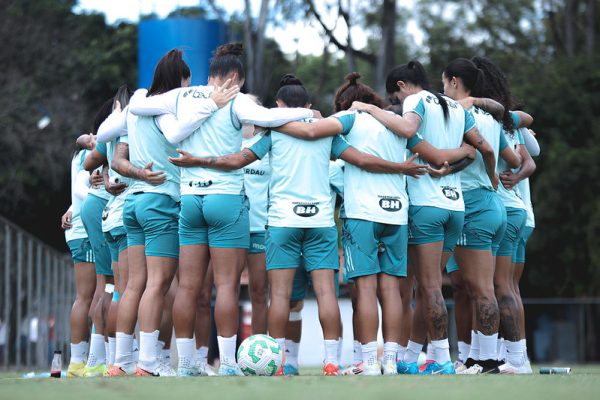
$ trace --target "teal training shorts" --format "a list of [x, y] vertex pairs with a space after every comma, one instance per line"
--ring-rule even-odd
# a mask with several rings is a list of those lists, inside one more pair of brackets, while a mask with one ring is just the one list
[[504, 211], [500, 208], [497, 192], [481, 188], [463, 192], [463, 196], [465, 205], [465, 214], [462, 232], [458, 240], [457, 245], [468, 249], [477, 250], [492, 250], [492, 243], [494, 238], [503, 235], [503, 230], [505, 226], [503, 214]]
[[89, 194], [84, 201], [81, 208], [81, 218], [91, 244], [94, 255], [96, 270], [96, 275], [113, 276], [110, 251], [109, 247], [104, 237], [102, 230], [102, 217], [103, 211], [108, 201], [92, 194]]
[[127, 235], [127, 247], [141, 245], [145, 246], [145, 256], [167, 257], [178, 259], [179, 255], [179, 239], [178, 230], [179, 204], [170, 196], [165, 194], [140, 192], [129, 194], [125, 201], [123, 220]]
[[94, 255], [92, 249], [91, 244], [88, 238], [83, 238], [79, 239], [75, 239], [67, 242], [69, 248], [71, 253], [72, 260], [74, 264], [86, 262], [89, 263], [94, 263]]
[[443, 252], [453, 252], [463, 227], [464, 221], [464, 212], [448, 210], [436, 207], [426, 206], [415, 206], [411, 205], [409, 208], [409, 222], [408, 245], [418, 245], [443, 241]]
[[514, 208], [506, 207], [507, 217], [507, 224], [505, 233], [503, 238], [496, 253], [496, 256], [508, 256], [512, 257], [515, 248], [521, 235], [521, 231], [525, 224], [526, 220], [526, 210]]
[[[296, 270], [293, 282], [292, 291], [290, 301], [299, 301], [305, 299], [309, 290], [314, 293], [312, 283], [312, 279], [309, 272], [308, 273], [302, 264]], [[339, 297], [339, 278], [338, 271], [335, 271], [334, 276], [334, 283], [336, 291], [336, 297]]]
[[526, 247], [528, 241], [534, 231], [534, 227], [526, 226], [522, 228], [520, 237], [517, 244], [514, 249], [513, 254], [512, 263], [525, 263]]
[[265, 253], [266, 249], [265, 242], [265, 232], [250, 232], [250, 244], [248, 254], [260, 254]]
[[452, 254], [452, 255], [449, 259], [446, 265], [446, 270], [447, 274], [450, 274], [459, 270], [459, 267], [456, 261], [454, 254]]
[[265, 243], [266, 243], [266, 270], [286, 268], [298, 268], [303, 261], [306, 270], [309, 272], [316, 269], [339, 269], [339, 262], [337, 234], [337, 228], [334, 226], [330, 227], [318, 228], [301, 228], [267, 227]]
[[342, 243], [344, 254], [344, 275], [349, 279], [381, 273], [399, 277], [407, 277], [407, 259], [408, 225], [392, 225], [357, 219], [344, 219], [342, 229]]
[[181, 208], [179, 224], [179, 240], [181, 246], [190, 245], [206, 245], [219, 248], [237, 248], [248, 249], [250, 241], [249, 224], [249, 207], [247, 198], [243, 195], [221, 194], [213, 194], [209, 195], [183, 195], [181, 199]]
[[104, 236], [110, 250], [112, 262], [119, 262], [119, 254], [127, 248], [127, 238], [126, 231], [124, 227], [118, 227], [113, 229], [108, 232], [104, 232]]

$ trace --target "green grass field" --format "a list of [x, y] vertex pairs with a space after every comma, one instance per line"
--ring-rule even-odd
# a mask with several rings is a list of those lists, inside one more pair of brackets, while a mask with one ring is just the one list
[[583, 365], [573, 367], [571, 375], [538, 375], [538, 368], [534, 368], [535, 374], [528, 376], [410, 376], [384, 377], [325, 377], [317, 376], [318, 371], [312, 370], [315, 375], [281, 378], [256, 377], [240, 378], [128, 378], [114, 379], [100, 378], [94, 379], [22, 379], [6, 374], [0, 375], [0, 399], [54, 399], [67, 400], [160, 399], [164, 400], [185, 399], [274, 399], [281, 400], [308, 399], [312, 400], [355, 399], [454, 399], [512, 400], [523, 399], [594, 399], [600, 392], [600, 365]]

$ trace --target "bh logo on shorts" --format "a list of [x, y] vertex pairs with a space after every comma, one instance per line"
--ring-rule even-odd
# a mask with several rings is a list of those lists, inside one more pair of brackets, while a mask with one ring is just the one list
[[379, 201], [379, 206], [384, 210], [390, 212], [396, 212], [401, 210], [402, 208], [402, 203], [399, 197], [382, 197]]
[[311, 217], [319, 213], [319, 209], [316, 204], [298, 204], [293, 208], [293, 212], [297, 215], [301, 217]]
[[460, 197], [456, 188], [447, 186], [443, 186], [441, 189], [444, 196], [449, 199], [455, 201], [457, 201]]

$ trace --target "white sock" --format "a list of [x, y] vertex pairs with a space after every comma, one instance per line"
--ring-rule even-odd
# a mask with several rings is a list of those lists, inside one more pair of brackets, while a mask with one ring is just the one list
[[132, 343], [131, 341], [132, 350], [131, 348], [132, 354], [132, 358], [133, 362], [137, 363], [139, 360], [139, 344], [136, 337], [134, 339], [132, 334]]
[[399, 344], [394, 342], [385, 342], [384, 344], [384, 348], [383, 363], [385, 364], [389, 362], [395, 363], [398, 350]]
[[161, 341], [162, 340], [157, 340], [156, 345], [157, 356], [161, 356], [162, 354], [162, 350], [163, 350], [165, 346], [165, 342]]
[[359, 341], [355, 340], [353, 342], [353, 365], [357, 365], [363, 362], [362, 349], [361, 344]]
[[220, 363], [227, 365], [232, 365], [236, 364], [236, 349], [237, 335], [233, 335], [233, 336], [226, 338], [227, 337], [217, 336], [217, 338], [220, 356]]
[[504, 361], [506, 357], [506, 349], [505, 342], [503, 338], [498, 338], [497, 343], [497, 359], [501, 361]]
[[377, 342], [373, 341], [362, 345], [362, 354], [363, 362], [365, 366], [373, 366], [377, 364]]
[[403, 360], [407, 351], [407, 347], [400, 345], [398, 347], [397, 357], [396, 355], [396, 361], [398, 362]]
[[106, 352], [104, 338], [102, 334], [91, 334], [90, 346], [89, 355], [87, 363], [87, 367], [94, 367], [101, 364], [105, 364], [106, 360]]
[[450, 361], [449, 343], [448, 339], [444, 339], [440, 340], [432, 340], [431, 342], [434, 352], [434, 360], [437, 364], [442, 365]]
[[87, 341], [83, 341], [77, 344], [71, 343], [70, 346], [71, 352], [70, 363], [82, 363], [87, 361], [89, 343]]
[[114, 337], [109, 337], [108, 340], [108, 351], [107, 355], [108, 361], [108, 365], [112, 365], [115, 363], [116, 343], [116, 338]]
[[324, 341], [325, 353], [325, 364], [329, 364], [330, 363], [338, 366], [337, 361], [338, 357], [337, 356], [338, 352], [339, 340], [329, 340], [325, 339]]
[[207, 363], [207, 359], [209, 348], [206, 346], [202, 346], [196, 350], [196, 361], [199, 362]]
[[108, 365], [110, 365], [109, 362], [110, 357], [108, 356], [110, 355], [109, 342], [107, 341], [104, 342], [105, 350], [105, 363]]
[[521, 339], [520, 342], [522, 342], [523, 352], [524, 358], [524, 362], [528, 361], [527, 346], [527, 344], [526, 339]]
[[176, 342], [178, 357], [178, 368], [187, 368], [189, 369], [194, 367], [196, 362], [195, 355], [196, 357], [195, 339], [191, 338], [177, 338]]
[[140, 331], [140, 342], [139, 359], [138, 363], [141, 369], [145, 370], [149, 372], [154, 373], [158, 366], [158, 342], [159, 330], [156, 330], [152, 332], [144, 332]]
[[458, 361], [465, 362], [467, 359], [469, 355], [470, 349], [470, 344], [468, 344], [462, 341], [458, 341]]
[[284, 364], [287, 362], [286, 355], [287, 357], [286, 350], [286, 342], [285, 338], [275, 338], [275, 339], [279, 346], [281, 350], [283, 357], [283, 362]]
[[498, 357], [497, 350], [498, 333], [490, 335], [485, 335], [478, 331], [479, 355], [479, 360], [497, 360]]
[[479, 360], [479, 354], [480, 349], [479, 344], [479, 340], [478, 331], [472, 330], [471, 333], [471, 345], [468, 357], [474, 360]]
[[426, 360], [434, 360], [435, 358], [434, 350], [434, 346], [431, 345], [431, 342], [429, 342], [427, 346], [426, 355]]
[[285, 339], [285, 364], [288, 364], [297, 369], [298, 367], [298, 359], [299, 349], [300, 343], [295, 342], [291, 340]]
[[343, 343], [343, 339], [341, 336], [338, 340], [337, 359], [337, 366], [342, 365], [341, 361], [342, 357]]
[[417, 343], [410, 340], [409, 340], [403, 362], [408, 363], [414, 363], [418, 361], [418, 358], [420, 354], [423, 347], [423, 344]]
[[133, 359], [133, 335], [126, 334], [121, 332], [116, 332], [116, 344], [115, 361], [115, 365], [121, 367], [125, 365], [134, 363], [137, 361]]
[[523, 351], [524, 353], [524, 347], [522, 341], [512, 342], [504, 339], [504, 341], [506, 348], [506, 362], [514, 366], [518, 367], [522, 366], [525, 361]]

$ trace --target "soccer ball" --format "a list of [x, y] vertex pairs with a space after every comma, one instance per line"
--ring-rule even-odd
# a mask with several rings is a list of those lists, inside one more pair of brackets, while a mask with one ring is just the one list
[[237, 352], [238, 365], [245, 375], [273, 376], [282, 365], [282, 350], [276, 340], [267, 335], [261, 334], [257, 334], [249, 337], [242, 342]]

